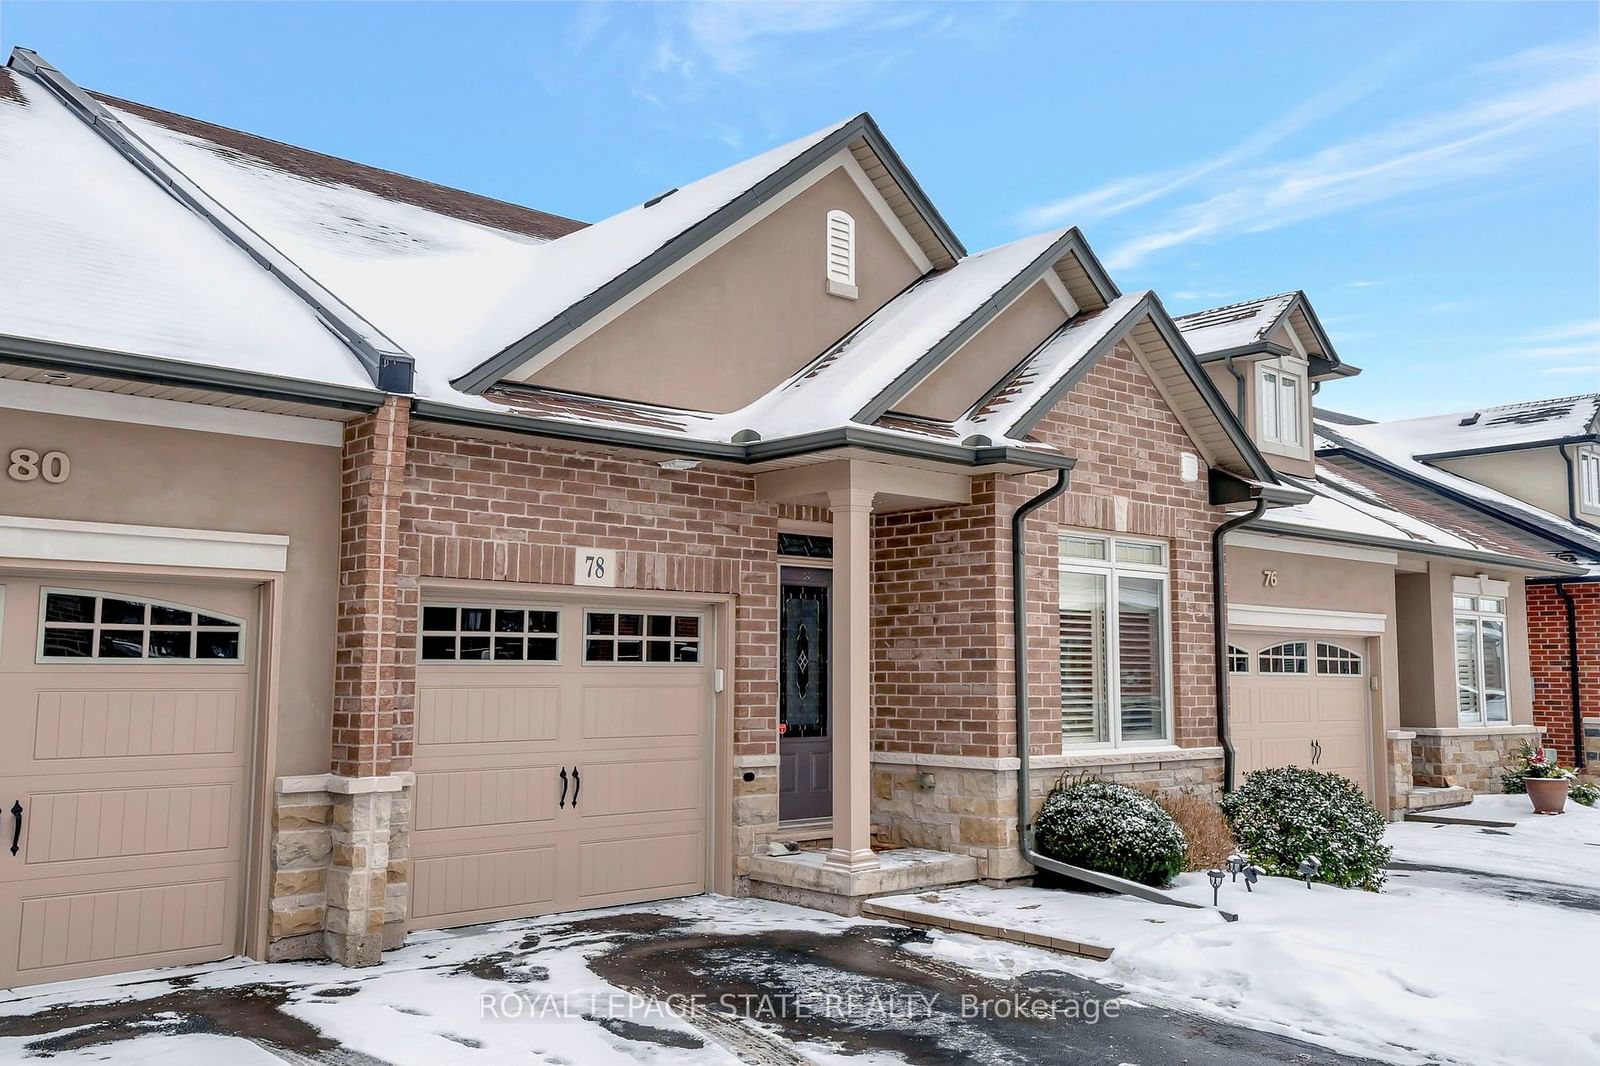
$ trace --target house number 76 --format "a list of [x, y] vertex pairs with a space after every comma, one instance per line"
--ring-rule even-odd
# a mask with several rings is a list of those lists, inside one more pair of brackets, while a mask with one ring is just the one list
[[1278, 583], [1278, 571], [1271, 569], [1265, 569], [1262, 571], [1263, 581], [1263, 585], [1267, 587], [1276, 587]]
[[70, 458], [66, 453], [59, 451], [47, 451], [42, 454], [32, 449], [18, 448], [10, 451], [7, 473], [11, 480], [25, 482], [40, 479], [52, 484], [58, 484], [66, 481], [70, 475]]

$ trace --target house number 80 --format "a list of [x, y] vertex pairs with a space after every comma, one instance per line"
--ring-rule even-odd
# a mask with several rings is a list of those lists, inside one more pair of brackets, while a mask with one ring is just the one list
[[50, 484], [58, 484], [66, 481], [70, 475], [70, 458], [66, 453], [59, 451], [49, 451], [42, 454], [32, 449], [19, 448], [11, 450], [9, 457], [8, 476], [15, 481], [31, 481], [41, 478]]

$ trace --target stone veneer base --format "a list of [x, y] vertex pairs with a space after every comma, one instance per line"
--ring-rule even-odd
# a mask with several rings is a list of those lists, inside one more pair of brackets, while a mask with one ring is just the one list
[[1479, 794], [1496, 794], [1502, 792], [1501, 776], [1522, 741], [1527, 740], [1539, 746], [1540, 730], [1531, 724], [1489, 727], [1414, 728], [1415, 739], [1412, 743], [1413, 780], [1415, 785], [1436, 788], [1462, 787]]

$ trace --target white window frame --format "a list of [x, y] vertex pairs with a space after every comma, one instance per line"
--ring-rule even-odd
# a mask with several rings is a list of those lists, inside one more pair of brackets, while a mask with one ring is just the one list
[[[1309, 397], [1308, 364], [1301, 360], [1282, 357], [1257, 361], [1255, 373], [1255, 411], [1256, 439], [1265, 451], [1286, 456], [1304, 458], [1309, 457]], [[1294, 439], [1287, 439], [1283, 394], [1288, 383], [1293, 385], [1295, 397]], [[1268, 390], [1272, 395], [1273, 424], [1269, 427], [1266, 422]]]
[[[1257, 675], [1263, 677], [1295, 677], [1300, 678], [1312, 676], [1315, 663], [1314, 641], [1307, 637], [1292, 636], [1285, 639], [1281, 639], [1254, 652], [1253, 657]], [[1269, 659], [1279, 662], [1304, 662], [1305, 670], [1268, 669], [1264, 662]], [[1295, 654], [1281, 653], [1280, 649], [1288, 648], [1301, 645], [1305, 651]]]
[[[156, 599], [138, 594], [71, 587], [44, 586], [39, 589], [39, 605], [36, 628], [35, 664], [56, 667], [106, 666], [116, 668], [135, 668], [145, 666], [236, 666], [244, 663], [247, 649], [248, 624], [246, 619], [191, 604]], [[231, 626], [238, 628], [238, 655], [229, 658], [192, 656], [188, 658], [143, 656], [137, 657], [102, 657], [98, 654], [100, 629], [137, 630], [145, 634], [143, 645], [148, 653], [150, 631], [188, 631], [197, 637], [201, 631], [232, 632]], [[112, 599], [189, 612], [196, 617], [190, 626], [164, 625], [149, 623], [100, 623], [99, 601], [103, 599]], [[91, 597], [95, 600], [95, 617], [89, 623], [46, 623], [47, 600], [50, 594]], [[50, 629], [91, 630], [91, 655], [87, 657], [45, 656], [45, 634]], [[226, 626], [202, 626], [198, 620], [201, 615], [222, 620]]]
[[859, 296], [856, 275], [857, 249], [857, 229], [855, 219], [845, 211], [835, 209], [827, 212], [825, 226], [825, 268], [826, 290], [829, 294], [854, 300]]
[[[1453, 675], [1457, 689], [1458, 724], [1464, 728], [1503, 728], [1511, 724], [1513, 701], [1509, 627], [1506, 609], [1507, 596], [1504, 592], [1494, 591], [1487, 594], [1474, 593], [1457, 589], [1452, 596], [1451, 645], [1455, 668]], [[1504, 719], [1491, 721], [1488, 716], [1486, 693], [1486, 662], [1484, 632], [1484, 622], [1496, 623], [1500, 626], [1501, 672], [1506, 713]], [[1474, 628], [1476, 647], [1476, 715], [1471, 719], [1460, 713], [1459, 695], [1461, 665], [1456, 635], [1457, 625], [1464, 621], [1471, 622]], [[1492, 607], [1495, 603], [1499, 604], [1498, 611]]]
[[[1313, 663], [1316, 675], [1334, 678], [1356, 678], [1365, 676], [1365, 653], [1332, 640], [1316, 639], [1313, 645]], [[1353, 664], [1355, 668], [1352, 672], [1325, 669], [1325, 663], [1346, 663]], [[1341, 657], [1338, 653], [1342, 653], [1346, 658]], [[1331, 651], [1336, 654], [1326, 654]]]
[[1574, 474], [1578, 481], [1575, 497], [1580, 511], [1595, 515], [1600, 515], [1600, 446], [1586, 445], [1579, 449]]
[[[1230, 642], [1227, 646], [1227, 673], [1232, 676], [1251, 674], [1252, 653], [1241, 646]], [[1235, 669], [1235, 661], [1242, 661], [1242, 667]]]
[[[1103, 688], [1107, 741], [1075, 740], [1062, 736], [1063, 753], [1097, 750], [1163, 748], [1174, 746], [1173, 622], [1171, 612], [1171, 582], [1172, 548], [1170, 542], [1156, 538], [1112, 535], [1097, 531], [1062, 528], [1058, 536], [1058, 572], [1098, 575], [1104, 580], [1106, 645], [1103, 659], [1105, 674]], [[1120, 646], [1118, 583], [1121, 577], [1153, 578], [1159, 580], [1162, 617], [1161, 649], [1162, 687], [1162, 738], [1125, 741], [1122, 736]], [[1060, 540], [1068, 537], [1099, 540], [1105, 543], [1104, 560], [1067, 557], [1059, 553]], [[1117, 543], [1161, 546], [1165, 562], [1159, 565], [1117, 561]]]
[[[502, 602], [487, 600], [450, 599], [424, 601], [417, 614], [416, 647], [419, 664], [431, 666], [467, 666], [476, 668], [539, 667], [557, 667], [563, 664], [566, 650], [564, 618], [558, 605], [542, 602]], [[468, 633], [459, 629], [460, 614], [456, 615], [458, 628], [448, 632], [441, 630], [427, 630], [424, 625], [424, 611], [429, 608], [489, 610], [541, 611], [555, 614], [557, 622], [556, 641], [556, 657], [552, 659], [493, 659], [493, 639], [497, 636], [526, 638], [533, 636], [548, 638], [552, 634], [531, 634], [527, 632], [498, 634], [492, 628], [483, 634]], [[459, 657], [459, 638], [457, 642], [458, 657], [449, 659], [428, 658], [424, 656], [424, 638], [430, 636], [449, 636], [458, 638], [467, 635], [486, 635], [490, 640], [491, 657], [487, 659], [464, 659]]]
[[[583, 610], [582, 632], [578, 635], [580, 664], [585, 668], [604, 669], [616, 668], [697, 669], [706, 666], [709, 647], [705, 612], [693, 610], [680, 610], [669, 607], [652, 609], [647, 607], [594, 607]], [[676, 641], [689, 639], [674, 636], [653, 637], [641, 632], [638, 638], [628, 637], [620, 638], [614, 634], [589, 634], [589, 620], [591, 616], [637, 614], [646, 619], [651, 615], [672, 617], [674, 630], [678, 618], [692, 617], [698, 621], [698, 631], [693, 640], [698, 650], [695, 661], [678, 661], [675, 657], [664, 661], [649, 661], [647, 649], [640, 660], [590, 660], [588, 656], [588, 643], [591, 639], [610, 640], [614, 650], [619, 640], [639, 640], [644, 650], [653, 642], [665, 642], [670, 645]], [[643, 624], [648, 628], [648, 620]]]

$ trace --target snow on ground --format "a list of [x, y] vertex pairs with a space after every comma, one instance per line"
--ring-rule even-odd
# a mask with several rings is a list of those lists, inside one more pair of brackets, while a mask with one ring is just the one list
[[1477, 797], [1470, 805], [1438, 813], [1517, 823], [1514, 830], [1417, 822], [1399, 822], [1390, 827], [1386, 840], [1395, 848], [1393, 859], [1397, 862], [1481, 871], [1494, 874], [1587, 887], [1600, 892], [1600, 811], [1568, 802], [1567, 813], [1556, 817], [1534, 815], [1527, 795], [1489, 795]]

